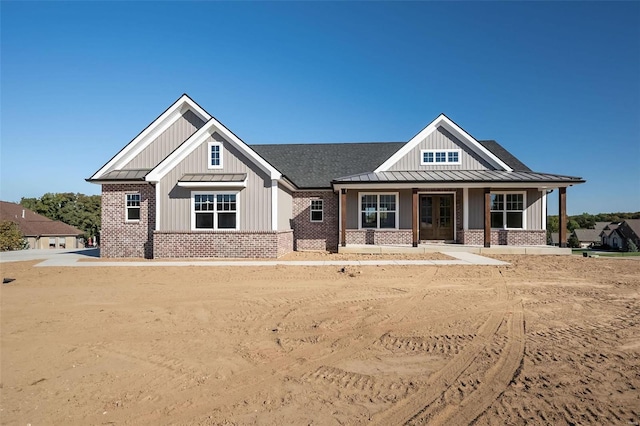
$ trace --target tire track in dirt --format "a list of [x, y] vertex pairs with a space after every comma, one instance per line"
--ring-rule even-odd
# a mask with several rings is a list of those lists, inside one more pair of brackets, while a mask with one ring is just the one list
[[[480, 328], [475, 338], [442, 369], [432, 375], [418, 391], [383, 412], [376, 414], [373, 419], [373, 424], [385, 425], [390, 424], [404, 424], [423, 415], [458, 379], [474, 362], [479, 355], [491, 344], [492, 337], [497, 333], [502, 323], [506, 321], [510, 325], [506, 346], [501, 352], [495, 367], [488, 370], [483, 379], [482, 384], [458, 405], [454, 406], [445, 405], [434, 424], [467, 424], [487, 409], [508, 385], [521, 363], [524, 351], [524, 316], [521, 302], [512, 305], [512, 309], [494, 311]], [[498, 302], [506, 300], [509, 296], [505, 285], [502, 284], [496, 287]]]

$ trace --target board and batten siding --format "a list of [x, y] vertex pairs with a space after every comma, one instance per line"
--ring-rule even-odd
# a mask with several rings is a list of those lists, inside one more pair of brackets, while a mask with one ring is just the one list
[[278, 231], [290, 230], [293, 211], [293, 200], [291, 192], [280, 186], [278, 188]]
[[205, 123], [192, 112], [188, 109], [182, 116], [143, 150], [122, 168], [125, 169], [150, 169], [156, 166], [194, 133], [204, 125]]
[[[526, 189], [526, 230], [542, 230], [542, 218], [544, 214], [542, 211], [542, 192], [537, 189]], [[484, 229], [484, 188], [470, 188], [468, 192], [469, 196], [468, 209], [469, 207], [469, 229]], [[492, 191], [499, 192], [520, 192], [525, 189], [506, 189], [492, 188]]]
[[[239, 189], [239, 211], [240, 231], [271, 231], [271, 178], [237, 149], [217, 133], [214, 133], [160, 180], [160, 216], [159, 229], [163, 231], [191, 231], [191, 192], [196, 189], [177, 186], [178, 180], [186, 173], [247, 173], [247, 187]], [[209, 153], [208, 148], [208, 143], [214, 141], [223, 142], [223, 169], [208, 170]], [[235, 191], [239, 188], [197, 188], [203, 191]]]
[[[475, 153], [446, 130], [441, 127], [439, 127], [429, 135], [415, 147], [388, 169], [392, 171], [425, 170], [480, 170], [493, 169], [486, 161], [482, 159]], [[421, 149], [461, 149], [461, 164], [457, 165], [448, 165], [439, 163], [432, 165], [421, 165]]]

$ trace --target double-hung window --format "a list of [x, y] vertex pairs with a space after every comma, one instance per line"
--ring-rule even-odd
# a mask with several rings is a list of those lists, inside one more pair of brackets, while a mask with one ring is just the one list
[[491, 228], [516, 229], [525, 229], [525, 193], [491, 193]]
[[213, 230], [227, 229], [238, 230], [238, 193], [213, 193], [209, 192], [203, 193], [192, 193], [193, 212], [192, 221], [192, 227], [194, 230], [201, 229], [215, 229]]
[[323, 199], [315, 199], [310, 201], [310, 222], [323, 222]]
[[140, 193], [133, 193], [131, 194], [126, 194], [126, 221], [140, 221]]
[[208, 142], [208, 169], [221, 169], [223, 166], [223, 146], [221, 142]]
[[364, 229], [368, 228], [379, 229], [397, 229], [398, 225], [397, 203], [398, 193], [380, 193], [378, 194], [360, 194], [360, 226]]
[[461, 164], [461, 149], [430, 149], [428, 150], [421, 150], [421, 165], [457, 165]]

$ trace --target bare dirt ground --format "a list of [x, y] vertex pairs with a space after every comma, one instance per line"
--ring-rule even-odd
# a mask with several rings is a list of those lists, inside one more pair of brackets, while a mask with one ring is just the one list
[[17, 279], [1, 287], [1, 350], [0, 421], [4, 424], [329, 424], [444, 424], [448, 425], [557, 424], [638, 424], [640, 416], [640, 260], [529, 256], [501, 256], [510, 266], [346, 267], [253, 267], [33, 268], [34, 262], [1, 264], [2, 276]]

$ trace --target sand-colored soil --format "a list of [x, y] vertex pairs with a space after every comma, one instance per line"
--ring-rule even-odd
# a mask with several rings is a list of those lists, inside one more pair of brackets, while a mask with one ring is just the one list
[[0, 422], [4, 424], [213, 424], [318, 425], [349, 424], [440, 424], [444, 425], [561, 424], [638, 424], [640, 417], [640, 260], [569, 257], [503, 256], [510, 266], [347, 267], [344, 273], [337, 267], [144, 267], [38, 268], [31, 262], [1, 264], [2, 276], [17, 279], [1, 288], [1, 353]]

